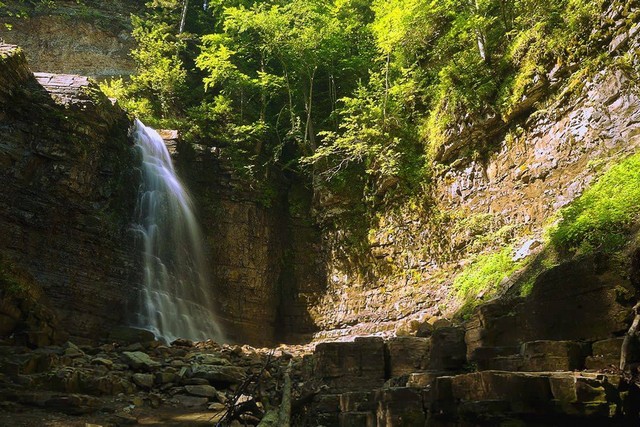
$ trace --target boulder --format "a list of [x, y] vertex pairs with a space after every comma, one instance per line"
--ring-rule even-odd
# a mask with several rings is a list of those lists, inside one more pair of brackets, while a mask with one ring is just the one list
[[212, 354], [200, 353], [198, 354], [194, 354], [189, 357], [189, 360], [195, 363], [203, 364], [208, 365], [219, 365], [228, 366], [232, 364], [228, 359], [218, 356], [220, 355]]
[[592, 344], [592, 355], [586, 358], [585, 364], [585, 368], [591, 370], [600, 370], [613, 368], [618, 368], [620, 364], [621, 349], [624, 337], [618, 337], [605, 340], [597, 341]]
[[523, 370], [532, 372], [541, 371], [568, 371], [582, 369], [584, 366], [586, 354], [588, 353], [588, 347], [581, 343], [570, 341], [552, 341], [542, 340], [524, 343], [521, 350], [523, 358]]
[[439, 370], [458, 370], [462, 368], [466, 362], [466, 356], [465, 333], [464, 329], [460, 327], [447, 326], [438, 328], [434, 331], [431, 340], [430, 361], [429, 365], [430, 369]]
[[476, 364], [478, 370], [493, 370], [516, 371], [522, 370], [523, 362], [524, 362], [523, 358], [519, 353], [519, 348], [514, 346], [512, 347], [480, 347], [473, 350], [469, 357], [469, 361]]
[[122, 358], [125, 363], [133, 369], [136, 370], [146, 371], [149, 372], [161, 366], [159, 362], [153, 360], [150, 356], [145, 353], [139, 351], [129, 352], [126, 351], [122, 353]]
[[192, 408], [193, 407], [200, 407], [204, 406], [208, 403], [208, 399], [205, 397], [199, 397], [186, 395], [182, 395], [178, 394], [178, 395], [173, 396], [172, 401], [177, 404], [181, 406]]
[[209, 385], [186, 385], [185, 390], [191, 395], [210, 398], [217, 397], [217, 390], [213, 387]]
[[132, 375], [132, 379], [133, 383], [142, 388], [148, 390], [152, 388], [154, 384], [154, 376], [151, 374], [136, 373]]
[[196, 364], [191, 367], [190, 372], [190, 378], [201, 378], [213, 383], [219, 383], [236, 384], [240, 383], [245, 379], [246, 371], [242, 368], [230, 366], [210, 365], [206, 365]]
[[95, 365], [104, 366], [108, 368], [112, 368], [113, 366], [113, 361], [109, 359], [98, 357], [95, 358], [90, 362]]
[[423, 404], [423, 395], [418, 389], [404, 387], [402, 388], [395, 388], [383, 389], [376, 392], [375, 399], [377, 403], [376, 418], [378, 427], [413, 426], [424, 426], [426, 419], [426, 411]]

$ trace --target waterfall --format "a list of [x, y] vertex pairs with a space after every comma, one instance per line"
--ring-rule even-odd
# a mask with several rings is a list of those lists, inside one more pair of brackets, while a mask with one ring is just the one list
[[203, 249], [202, 236], [194, 215], [193, 205], [189, 195], [177, 176], [168, 151], [162, 139], [157, 132], [136, 119], [134, 130], [135, 144], [141, 155], [143, 176], [138, 200], [136, 229], [141, 239], [144, 265], [144, 285], [140, 293], [140, 308], [137, 314], [137, 325], [154, 333], [157, 338], [170, 342], [177, 338], [185, 338], [193, 340], [222, 339], [221, 331], [215, 320], [212, 290], [209, 282]]

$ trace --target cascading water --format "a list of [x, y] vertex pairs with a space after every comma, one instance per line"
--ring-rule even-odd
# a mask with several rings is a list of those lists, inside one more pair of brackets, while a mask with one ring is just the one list
[[222, 339], [221, 331], [215, 321], [212, 291], [208, 281], [200, 230], [195, 219], [191, 199], [177, 177], [168, 151], [162, 139], [156, 131], [136, 119], [134, 133], [137, 149], [141, 152], [143, 177], [138, 203], [138, 223], [136, 228], [142, 239], [144, 267], [144, 287], [141, 291], [139, 312], [137, 318], [137, 325], [151, 331], [159, 338], [169, 342], [177, 338], [185, 338], [193, 340]]

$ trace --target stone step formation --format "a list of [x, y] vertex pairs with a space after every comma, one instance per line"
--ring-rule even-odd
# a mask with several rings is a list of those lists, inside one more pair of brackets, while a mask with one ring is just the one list
[[621, 337], [591, 342], [541, 340], [523, 343], [520, 347], [477, 348], [467, 360], [464, 327], [445, 326], [433, 329], [429, 337], [404, 336], [384, 340], [379, 337], [359, 337], [351, 341], [319, 343], [315, 345], [257, 349], [246, 346], [219, 345], [211, 341], [196, 343], [186, 340], [177, 340], [169, 346], [157, 341], [146, 331], [124, 328], [114, 331], [104, 344], [47, 346], [34, 349], [0, 342], [0, 395], [3, 401], [0, 417], [0, 425], [28, 425], [35, 420], [64, 419], [65, 425], [92, 424], [106, 426], [132, 425], [156, 422], [166, 425], [210, 425], [219, 421], [224, 425], [281, 425], [266, 415], [277, 410], [283, 398], [283, 373], [290, 372], [293, 388], [290, 398], [293, 426], [381, 427], [420, 426], [594, 425], [603, 426], [634, 425], [640, 410], [640, 394], [628, 376], [616, 368], [620, 359]]
[[[315, 378], [327, 387], [315, 400], [310, 410], [313, 418], [328, 426], [424, 426], [495, 425], [597, 425], [624, 425], [638, 419], [638, 392], [618, 369], [622, 337], [593, 342], [559, 341], [536, 341], [523, 343], [520, 347], [494, 347], [476, 348], [471, 359], [466, 360], [464, 334], [460, 328], [447, 327], [435, 330], [431, 338], [398, 337], [385, 342], [379, 338], [361, 338], [352, 342], [319, 344], [314, 354]], [[445, 341], [438, 336], [449, 337]]]

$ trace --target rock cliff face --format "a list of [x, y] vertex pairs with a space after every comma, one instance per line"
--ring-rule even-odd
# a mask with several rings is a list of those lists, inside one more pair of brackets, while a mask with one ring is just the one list
[[63, 1], [41, 2], [4, 1], [6, 9], [12, 12], [10, 16], [3, 16], [0, 11], [0, 23], [9, 25], [9, 29], [3, 27], [0, 41], [19, 45], [24, 49], [31, 68], [36, 71], [75, 74], [96, 77], [105, 77], [132, 74], [135, 70], [135, 65], [129, 54], [135, 45], [131, 33], [130, 14], [137, 12], [145, 3], [119, 0], [106, 2], [98, 1]]
[[[555, 83], [555, 92], [550, 92], [536, 112], [497, 130], [495, 120], [476, 124], [474, 129], [464, 129], [450, 138], [458, 142], [449, 144], [435, 175], [432, 203], [436, 206], [429, 215], [410, 208], [384, 216], [371, 227], [369, 244], [371, 248], [365, 263], [374, 278], [361, 276], [356, 269], [345, 268], [339, 256], [341, 248], [334, 243], [327, 246], [329, 287], [326, 296], [308, 310], [323, 332], [320, 337], [334, 337], [347, 334], [392, 331], [401, 323], [451, 315], [459, 306], [452, 297], [451, 278], [466, 265], [474, 254], [506, 242], [518, 249], [528, 241], [540, 244], [543, 227], [550, 222], [554, 213], [574, 199], [610, 164], [636, 151], [640, 145], [640, 81], [638, 73], [638, 39], [628, 37], [640, 29], [639, 23], [625, 24], [625, 18], [634, 12], [626, 9], [618, 2], [614, 2], [603, 21], [609, 26], [610, 39], [604, 47], [613, 59], [607, 67], [588, 77], [576, 75]], [[612, 289], [619, 285], [630, 286], [623, 277], [610, 277], [602, 287]], [[483, 155], [461, 152], [463, 146], [486, 147]], [[326, 238], [330, 242], [337, 242], [336, 231], [329, 231]], [[331, 211], [325, 210], [323, 222], [331, 224]], [[532, 88], [535, 97], [539, 101], [538, 88]], [[547, 79], [553, 82], [555, 70]], [[526, 96], [523, 105], [529, 102]]]
[[251, 189], [248, 182], [241, 179], [206, 147], [180, 147], [175, 158], [178, 169], [194, 196], [208, 246], [212, 280], [223, 326], [229, 339], [238, 342], [246, 342], [256, 345], [267, 345], [282, 340], [296, 340], [317, 330], [307, 311], [308, 303], [322, 294], [324, 287], [323, 265], [319, 256], [319, 229], [303, 218], [290, 214], [288, 198], [299, 192], [304, 194], [304, 190], [294, 187], [283, 178], [276, 184], [280, 192], [279, 198], [269, 204], [261, 192]]
[[[220, 316], [231, 340], [260, 344], [306, 337], [327, 338], [379, 332], [394, 333], [416, 320], [450, 316], [459, 307], [451, 293], [452, 278], [481, 247], [490, 248], [507, 240], [517, 248], [527, 241], [537, 241], [552, 214], [579, 195], [608, 163], [636, 151], [640, 143], [640, 90], [638, 72], [638, 24], [631, 20], [632, 8], [612, 8], [605, 19], [611, 38], [605, 44], [612, 59], [604, 70], [583, 79], [554, 81], [556, 75], [571, 75], [572, 67], [544, 76], [555, 91], [542, 96], [537, 86], [523, 100], [517, 120], [512, 117], [509, 126], [490, 120], [451, 136], [453, 142], [445, 145], [433, 186], [434, 215], [428, 218], [410, 206], [398, 213], [383, 215], [372, 228], [366, 262], [370, 275], [364, 276], [341, 261], [335, 230], [318, 226], [311, 220], [311, 194], [302, 183], [282, 176], [274, 180], [278, 196], [273, 200], [243, 181], [208, 148], [173, 145], [178, 168], [195, 198], [208, 246], [213, 286], [217, 292]], [[0, 160], [7, 190], [0, 195], [2, 211], [0, 228], [8, 238], [2, 249], [8, 259], [25, 267], [51, 298], [73, 334], [88, 335], [101, 325], [122, 322], [126, 291], [139, 282], [135, 272], [131, 237], [125, 232], [127, 217], [133, 210], [136, 176], [133, 156], [126, 136], [127, 118], [82, 77], [39, 74], [34, 81], [20, 53], [7, 49], [1, 64], [6, 72], [0, 78], [1, 123], [5, 130]], [[563, 265], [541, 278], [532, 302], [516, 300], [517, 312], [530, 313], [557, 299], [580, 300], [583, 296], [575, 285], [588, 276], [590, 300], [606, 301], [600, 314], [612, 320], [588, 338], [603, 338], [620, 333], [627, 324], [628, 296], [634, 292], [629, 278], [581, 268], [582, 275], [563, 281], [558, 278]], [[555, 336], [524, 314], [514, 320], [532, 328], [520, 339], [580, 339], [577, 335]], [[484, 313], [478, 312], [470, 324], [469, 340], [481, 340]], [[481, 155], [463, 155], [461, 147], [479, 144], [489, 148]], [[75, 62], [49, 56], [56, 65], [41, 65], [56, 71]], [[103, 62], [91, 60], [95, 68], [89, 74], [111, 74]], [[331, 224], [331, 211], [319, 205], [322, 225]], [[38, 19], [64, 19], [35, 12], [29, 24], [37, 26]], [[117, 2], [89, 15], [96, 17], [119, 7]], [[527, 117], [526, 111], [545, 106]], [[561, 305], [552, 307], [558, 314], [564, 310]], [[587, 318], [577, 311], [575, 320]], [[22, 21], [14, 22], [16, 32]]]
[[134, 168], [136, 157], [128, 136], [129, 120], [123, 111], [114, 105], [85, 77], [71, 75], [31, 74], [22, 51], [14, 46], [2, 45], [0, 49], [0, 173], [3, 185], [0, 195], [0, 249], [4, 263], [27, 272], [44, 291], [64, 328], [73, 335], [84, 337], [96, 336], [107, 327], [123, 322], [126, 311], [125, 305], [133, 284], [138, 282], [135, 254], [132, 237], [127, 231], [136, 198], [138, 175]]

